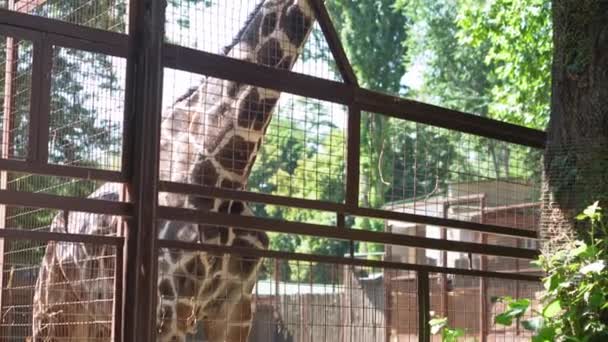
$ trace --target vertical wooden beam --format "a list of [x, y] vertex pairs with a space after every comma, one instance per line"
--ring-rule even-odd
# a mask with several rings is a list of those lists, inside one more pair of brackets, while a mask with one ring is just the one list
[[359, 194], [360, 171], [359, 167], [360, 161], [360, 141], [361, 111], [359, 106], [352, 104], [349, 107], [347, 130], [347, 159], [346, 182], [346, 206], [349, 208], [357, 208], [359, 204], [358, 202]]
[[[6, 37], [5, 74], [3, 108], [3, 118], [2, 134], [0, 144], [0, 158], [4, 159], [9, 157], [11, 138], [11, 132], [13, 125], [12, 117], [13, 113], [14, 98], [13, 94], [14, 90], [13, 78], [16, 72], [17, 48], [17, 43], [15, 38], [10, 37]], [[5, 245], [6, 242], [3, 238], [0, 242], [0, 289], [4, 287], [4, 273], [5, 267], [4, 263]], [[7, 228], [7, 206], [0, 202], [0, 229]], [[8, 186], [8, 172], [0, 169], [0, 190], [6, 190]], [[3, 312], [3, 303], [4, 291], [0, 291], [0, 313]], [[13, 8], [14, 5], [13, 0], [10, 0], [8, 9]]]
[[[487, 280], [485, 277], [481, 277], [480, 280], [479, 290], [480, 332], [479, 330], [480, 338], [480, 342], [486, 342], [488, 333], [488, 318], [487, 295]], [[484, 224], [485, 220], [485, 213], [486, 199], [484, 195], [480, 200], [480, 223]], [[480, 268], [483, 272], [487, 267], [487, 257], [484, 255], [480, 255]], [[483, 233], [479, 233], [480, 235], [480, 242], [483, 244], [487, 244], [487, 235]]]
[[430, 328], [429, 324], [430, 318], [430, 292], [429, 273], [425, 271], [417, 271], [417, 283], [418, 305], [418, 330], [419, 342], [430, 342]]
[[157, 224], [156, 213], [158, 205], [158, 167], [161, 117], [163, 72], [162, 55], [164, 36], [165, 0], [132, 0], [130, 11], [130, 40], [127, 75], [126, 114], [127, 120], [131, 123], [128, 127], [134, 130], [133, 164], [131, 171], [130, 194], [134, 203], [135, 211], [134, 219], [129, 223], [126, 236], [127, 244], [125, 293], [123, 337], [125, 341], [156, 341], [157, 269]]
[[[448, 318], [448, 281], [447, 274], [441, 272], [440, 276], [441, 282], [441, 306], [440, 308], [442, 316]], [[440, 253], [442, 262], [441, 267], [447, 267], [447, 253], [444, 249]], [[448, 218], [448, 212], [450, 204], [447, 200], [443, 205], [443, 218], [446, 219]], [[441, 226], [440, 239], [447, 240], [447, 228]]]

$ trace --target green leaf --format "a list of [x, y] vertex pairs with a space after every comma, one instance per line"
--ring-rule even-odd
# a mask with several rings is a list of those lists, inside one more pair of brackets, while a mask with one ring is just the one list
[[605, 261], [603, 260], [599, 260], [595, 262], [585, 266], [580, 269], [580, 273], [584, 274], [593, 273], [600, 273], [605, 267]]
[[503, 325], [508, 326], [512, 325], [513, 320], [513, 316], [508, 314], [507, 312], [499, 314], [495, 318], [495, 323]]
[[528, 320], [526, 320], [522, 321], [522, 325], [524, 329], [536, 332], [540, 330], [544, 327], [544, 318], [539, 316], [538, 317], [534, 317]]
[[532, 337], [532, 342], [555, 342], [555, 337], [556, 333], [555, 328], [551, 327], [544, 327], [536, 335]]
[[429, 321], [429, 324], [431, 328], [431, 334], [435, 335], [436, 334], [440, 332], [443, 328], [447, 326], [448, 320], [448, 318], [442, 317], [437, 317], [439, 318], [434, 318]]
[[561, 274], [555, 273], [551, 274], [551, 275], [544, 279], [543, 283], [546, 290], [550, 292], [554, 290], [558, 287], [562, 280]]
[[543, 310], [543, 314], [542, 312], [543, 317], [547, 318], [551, 318], [556, 316], [562, 309], [561, 306], [560, 301], [561, 300], [557, 299], [549, 303]]
[[592, 292], [592, 293], [588, 298], [587, 302], [589, 303], [590, 307], [595, 309], [599, 307], [603, 302], [604, 304], [604, 295], [598, 290], [596, 290]]

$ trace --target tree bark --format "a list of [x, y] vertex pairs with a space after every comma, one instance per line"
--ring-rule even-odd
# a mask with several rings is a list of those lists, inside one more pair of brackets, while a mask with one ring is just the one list
[[545, 242], [544, 252], [550, 252], [575, 235], [577, 231], [585, 228], [574, 223], [574, 215], [596, 200], [608, 208], [608, 0], [554, 0], [553, 4], [554, 54], [552, 77], [552, 111], [547, 131], [548, 135], [544, 161], [542, 209], [541, 214], [541, 237]]

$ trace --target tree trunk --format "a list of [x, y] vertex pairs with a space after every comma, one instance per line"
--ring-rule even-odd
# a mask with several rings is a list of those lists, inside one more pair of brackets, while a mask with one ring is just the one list
[[544, 252], [550, 252], [583, 227], [575, 224], [573, 218], [576, 214], [594, 201], [599, 200], [604, 207], [608, 207], [608, 0], [553, 0], [554, 50], [551, 114], [548, 129], [548, 138], [544, 161], [542, 210], [541, 217], [541, 237], [545, 242]]

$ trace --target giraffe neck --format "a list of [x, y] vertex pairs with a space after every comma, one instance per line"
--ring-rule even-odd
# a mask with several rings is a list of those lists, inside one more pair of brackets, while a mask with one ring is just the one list
[[[246, 183], [274, 109], [280, 97], [280, 92], [208, 77], [193, 91], [175, 104], [163, 123], [163, 135], [167, 137], [161, 144], [161, 178], [210, 186], [237, 189], [244, 189]], [[299, 56], [314, 21], [314, 15], [306, 0], [267, 0], [254, 12], [231, 46], [225, 49], [227, 56], [290, 71]]]

